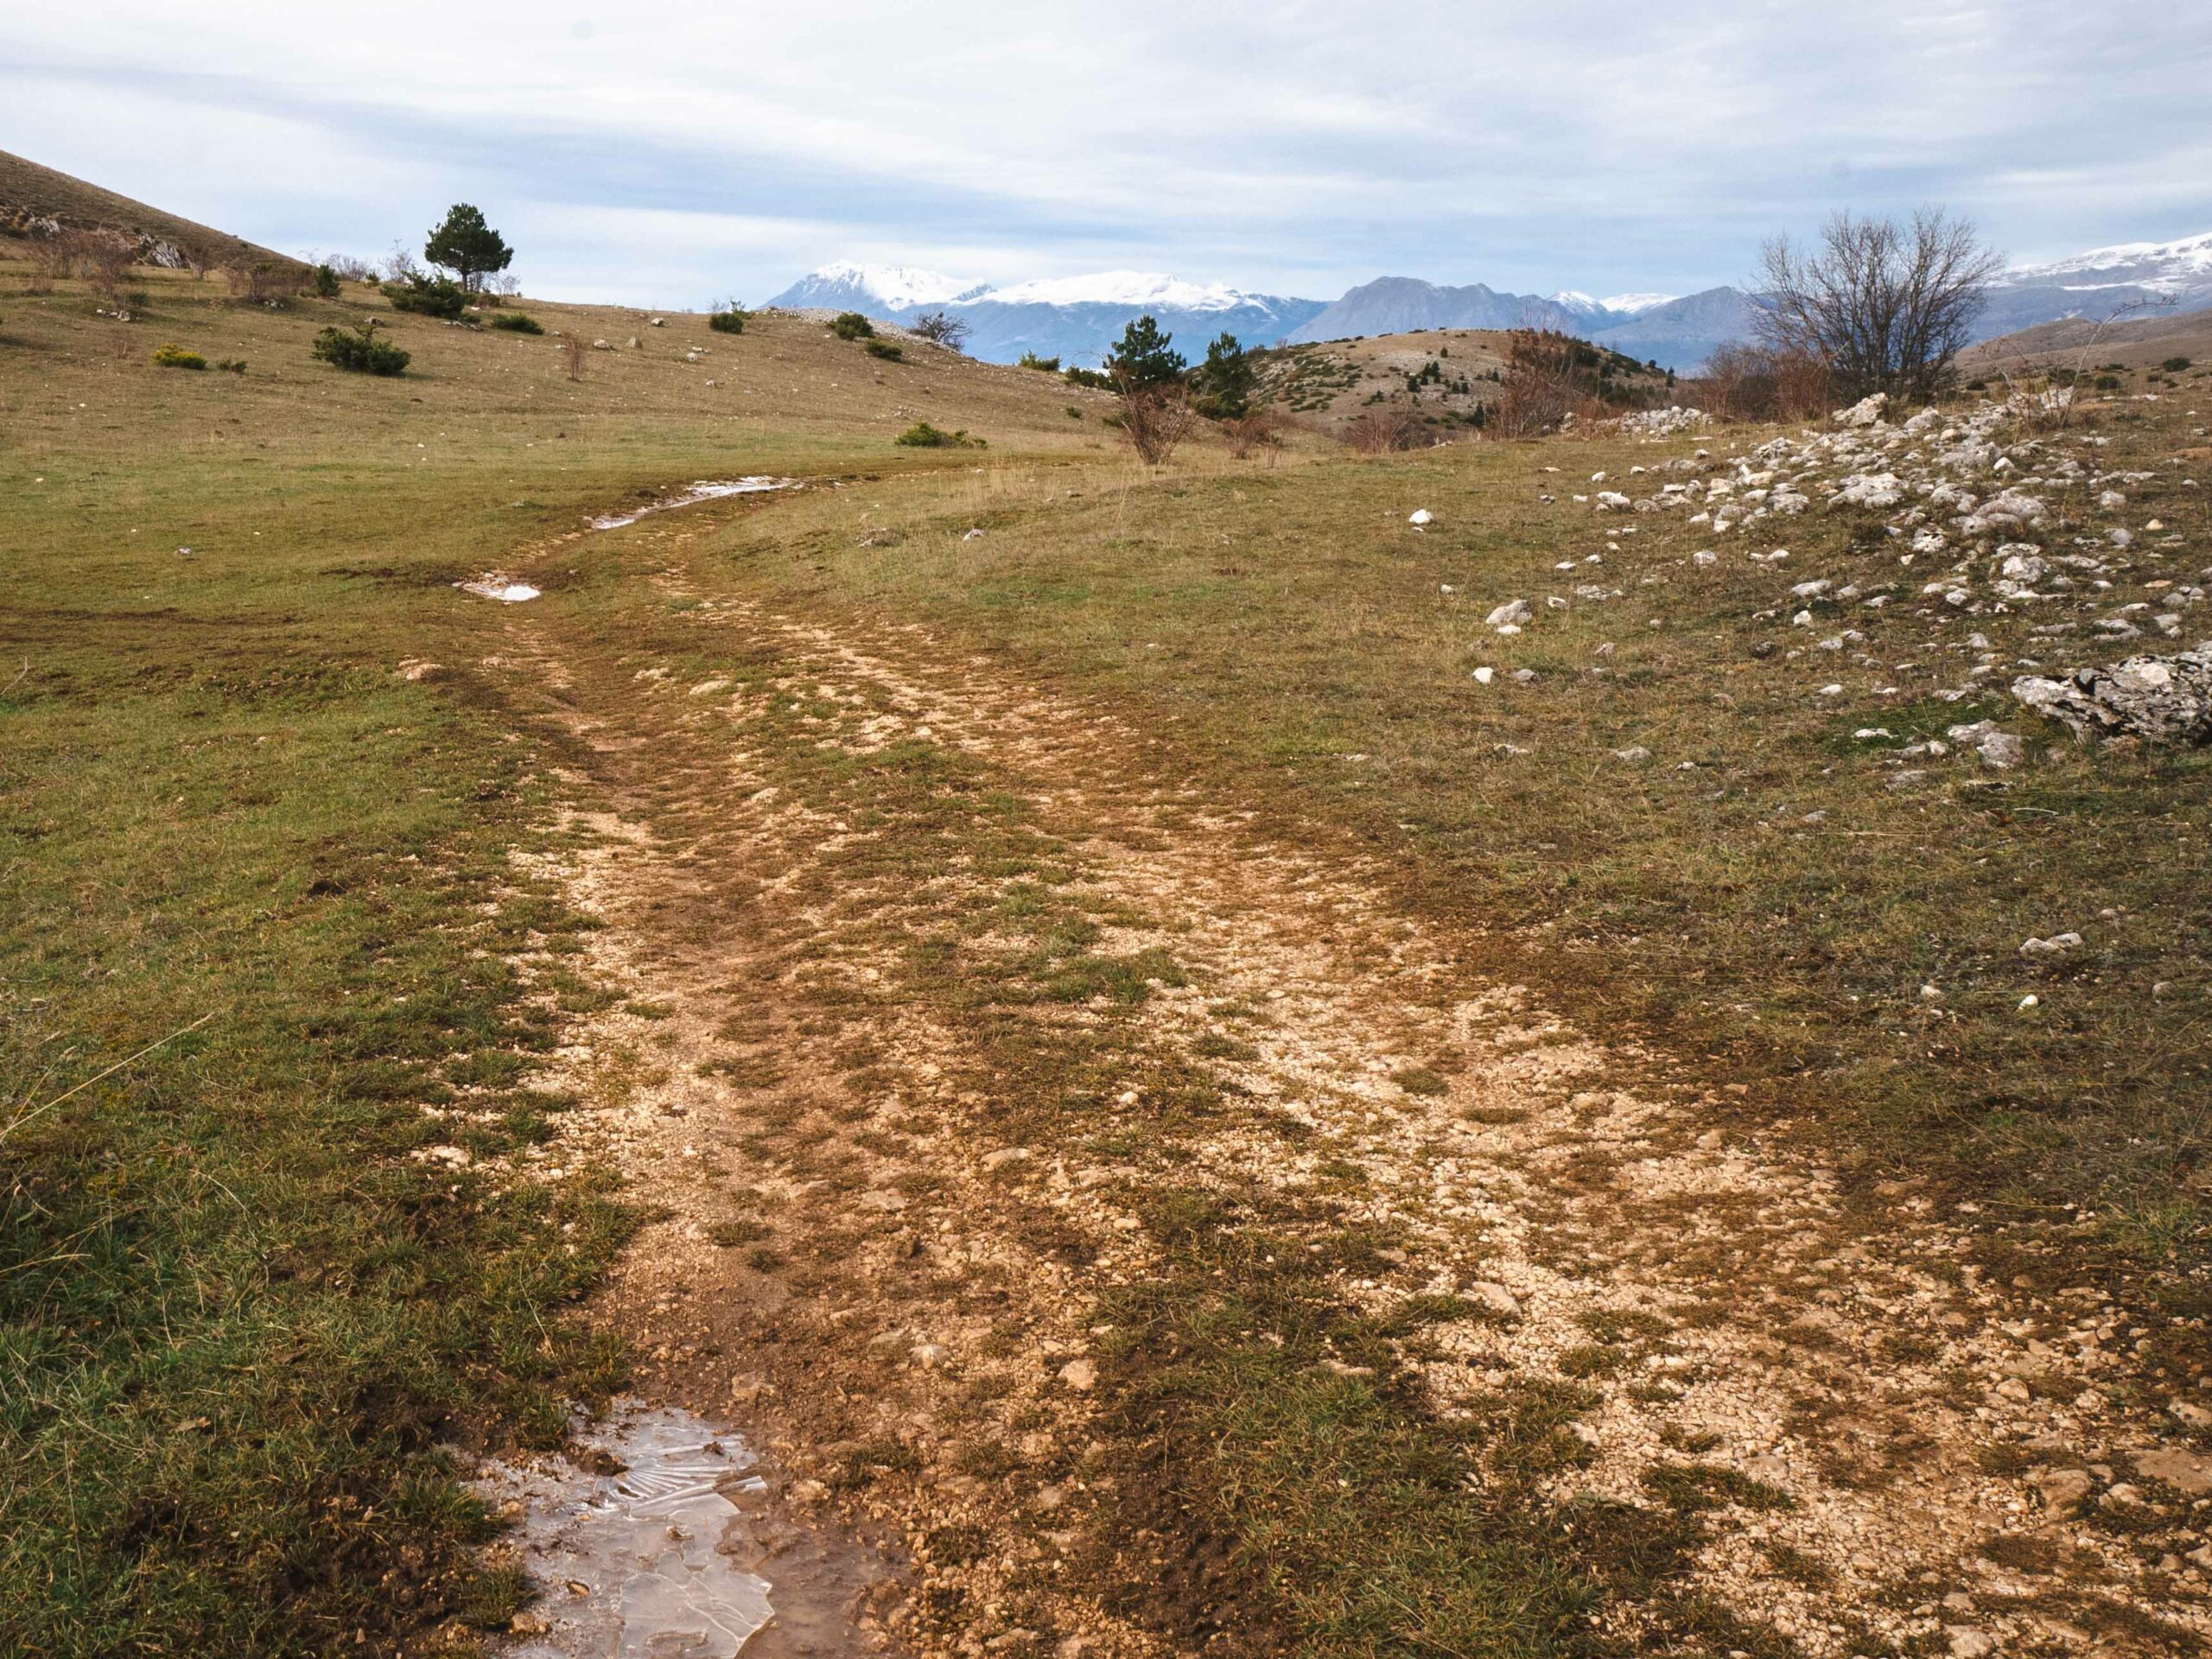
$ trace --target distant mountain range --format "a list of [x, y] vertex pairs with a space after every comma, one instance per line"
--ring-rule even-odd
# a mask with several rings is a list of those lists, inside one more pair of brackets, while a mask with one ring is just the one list
[[[967, 349], [985, 360], [1012, 361], [1026, 352], [1094, 365], [1130, 319], [1149, 313], [1194, 361], [1210, 339], [1225, 330], [1249, 345], [1306, 342], [1443, 328], [1551, 327], [1678, 372], [1694, 369], [1717, 347], [1750, 334], [1757, 299], [1726, 284], [1685, 296], [1634, 291], [1600, 299], [1571, 289], [1541, 296], [1495, 290], [1482, 283], [1452, 288], [1406, 276], [1385, 276], [1354, 288], [1333, 302], [1249, 292], [1149, 273], [1121, 271], [995, 285], [906, 267], [836, 263], [813, 272], [768, 302], [771, 305], [855, 310], [899, 323], [939, 308], [965, 319], [973, 329]], [[2102, 319], [2128, 308], [2168, 305], [2177, 310], [2212, 305], [2212, 232], [2163, 243], [2132, 243], [2096, 250], [2051, 263], [2010, 269], [1994, 287], [1975, 331], [1980, 340], [2066, 318]]]
[[1202, 356], [1205, 343], [1225, 330], [1248, 344], [1272, 344], [1326, 308], [1325, 302], [1241, 292], [1221, 284], [1198, 284], [1154, 273], [1114, 271], [995, 286], [906, 267], [837, 263], [815, 270], [767, 302], [771, 306], [852, 310], [903, 324], [939, 308], [957, 316], [971, 327], [966, 350], [984, 360], [1011, 362], [1027, 353], [1095, 367], [1129, 320], [1151, 314], [1192, 361]]

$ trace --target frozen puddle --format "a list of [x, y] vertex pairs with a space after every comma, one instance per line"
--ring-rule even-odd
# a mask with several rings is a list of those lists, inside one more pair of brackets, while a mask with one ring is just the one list
[[702, 501], [743, 494], [772, 492], [792, 487], [795, 480], [761, 475], [728, 480], [701, 480], [677, 493], [626, 513], [601, 516], [588, 521], [594, 530], [608, 530], [628, 525], [652, 513], [693, 505]]
[[[728, 1659], [812, 1652], [863, 1653], [879, 1646], [852, 1622], [870, 1589], [888, 1576], [872, 1554], [794, 1524], [775, 1500], [745, 1443], [683, 1410], [619, 1401], [607, 1420], [582, 1440], [581, 1462], [557, 1456], [527, 1465], [490, 1464], [474, 1483], [480, 1494], [518, 1522], [514, 1540], [541, 1596], [516, 1622], [506, 1659]], [[776, 1593], [760, 1572], [773, 1566]]]
[[535, 587], [493, 574], [486, 574], [472, 581], [455, 584], [464, 592], [509, 603], [526, 601], [541, 596], [541, 591]]

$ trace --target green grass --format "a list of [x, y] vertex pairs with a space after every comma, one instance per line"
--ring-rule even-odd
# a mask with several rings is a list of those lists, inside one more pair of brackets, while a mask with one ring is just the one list
[[[2049, 646], [2021, 613], [1954, 617], [1842, 515], [1789, 520], [1787, 575], [1748, 567], [1757, 540], [1726, 538], [1724, 567], [1688, 563], [1711, 539], [1671, 514], [1599, 519], [1566, 499], [1588, 474], [1689, 453], [1690, 441], [1470, 447], [1381, 461], [1300, 459], [1274, 468], [1198, 458], [1181, 477], [1101, 490], [1046, 469], [1011, 469], [990, 533], [971, 542], [942, 481], [916, 480], [883, 517], [904, 533], [894, 552], [795, 532], [782, 549], [741, 542], [743, 583], [793, 607], [867, 606], [954, 632], [1055, 690], [1111, 697], [1270, 810], [1286, 834], [1332, 824], [1390, 860], [1401, 894], [1501, 973], [1536, 984], [1591, 1031], [1653, 1037], [1710, 1078], [1749, 1084], [1767, 1120], [1795, 1118], [1859, 1191], [1900, 1173], [1980, 1205], [1970, 1224], [2100, 1245], [2128, 1271], [2200, 1260], [2208, 1219], [2198, 1183], [2212, 1123], [2204, 1034], [2212, 1000], [2212, 851], [2196, 811], [2212, 768], [2202, 751], [2080, 751], [2002, 694], [2018, 658], [2110, 661], [2125, 653], [2084, 636]], [[2139, 546], [2110, 607], [2144, 594], [2133, 583], [2195, 577], [2212, 517], [2173, 477], [2174, 414], [2111, 419], [2102, 466], [2160, 467], [2169, 481], [2135, 488], [2130, 518], [2159, 515], [2193, 543], [2179, 554]], [[2002, 779], [1952, 760], [1925, 790], [1892, 794], [1855, 728], [1885, 725], [1903, 741], [1992, 714], [2051, 752]], [[1880, 668], [1751, 651], [1812, 643], [1770, 611], [1789, 584], [1814, 575], [1900, 586], [1891, 609], [1826, 623], [1866, 629]], [[2088, 935], [2092, 950], [2057, 970], [2022, 963], [2019, 941], [2068, 926]], [[1509, 640], [1480, 626], [1492, 604], [1525, 595], [1540, 607], [1536, 626]], [[1966, 680], [1981, 631], [2003, 668], [1962, 702], [1929, 695]], [[1621, 597], [1552, 612], [1542, 600], [1595, 582]], [[1422, 505], [1439, 515], [1426, 536], [1403, 524]], [[1613, 758], [1635, 745], [1655, 753], [1642, 767]]]

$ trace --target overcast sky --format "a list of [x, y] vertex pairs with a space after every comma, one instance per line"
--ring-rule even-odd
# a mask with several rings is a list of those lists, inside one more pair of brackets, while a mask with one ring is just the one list
[[383, 254], [467, 199], [509, 236], [528, 292], [677, 306], [765, 296], [830, 258], [909, 263], [997, 282], [1125, 266], [1325, 299], [1382, 273], [1534, 291], [1690, 290], [1744, 277], [1763, 235], [1811, 228], [1835, 206], [1881, 210], [1937, 200], [1969, 213], [2016, 262], [2212, 229], [2212, 5], [2200, 0], [2127, 9], [2069, 0], [1505, 1], [1338, 0], [1332, 4], [845, 3], [394, 0], [357, 10], [256, 0], [94, 0], [0, 10], [0, 147], [284, 251]]

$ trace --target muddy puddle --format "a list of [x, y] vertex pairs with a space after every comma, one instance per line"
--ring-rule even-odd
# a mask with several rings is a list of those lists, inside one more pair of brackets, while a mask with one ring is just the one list
[[873, 1617], [896, 1599], [893, 1570], [872, 1551], [809, 1526], [792, 1514], [744, 1440], [682, 1410], [620, 1401], [607, 1419], [578, 1433], [574, 1456], [487, 1466], [475, 1483], [478, 1492], [515, 1524], [510, 1539], [541, 1592], [500, 1649], [511, 1659], [731, 1659], [880, 1653], [891, 1649]]
[[650, 514], [697, 504], [702, 501], [746, 494], [779, 491], [795, 486], [793, 480], [760, 475], [726, 480], [701, 480], [676, 493], [625, 512], [594, 517], [588, 523], [594, 530], [611, 530], [633, 524]]

